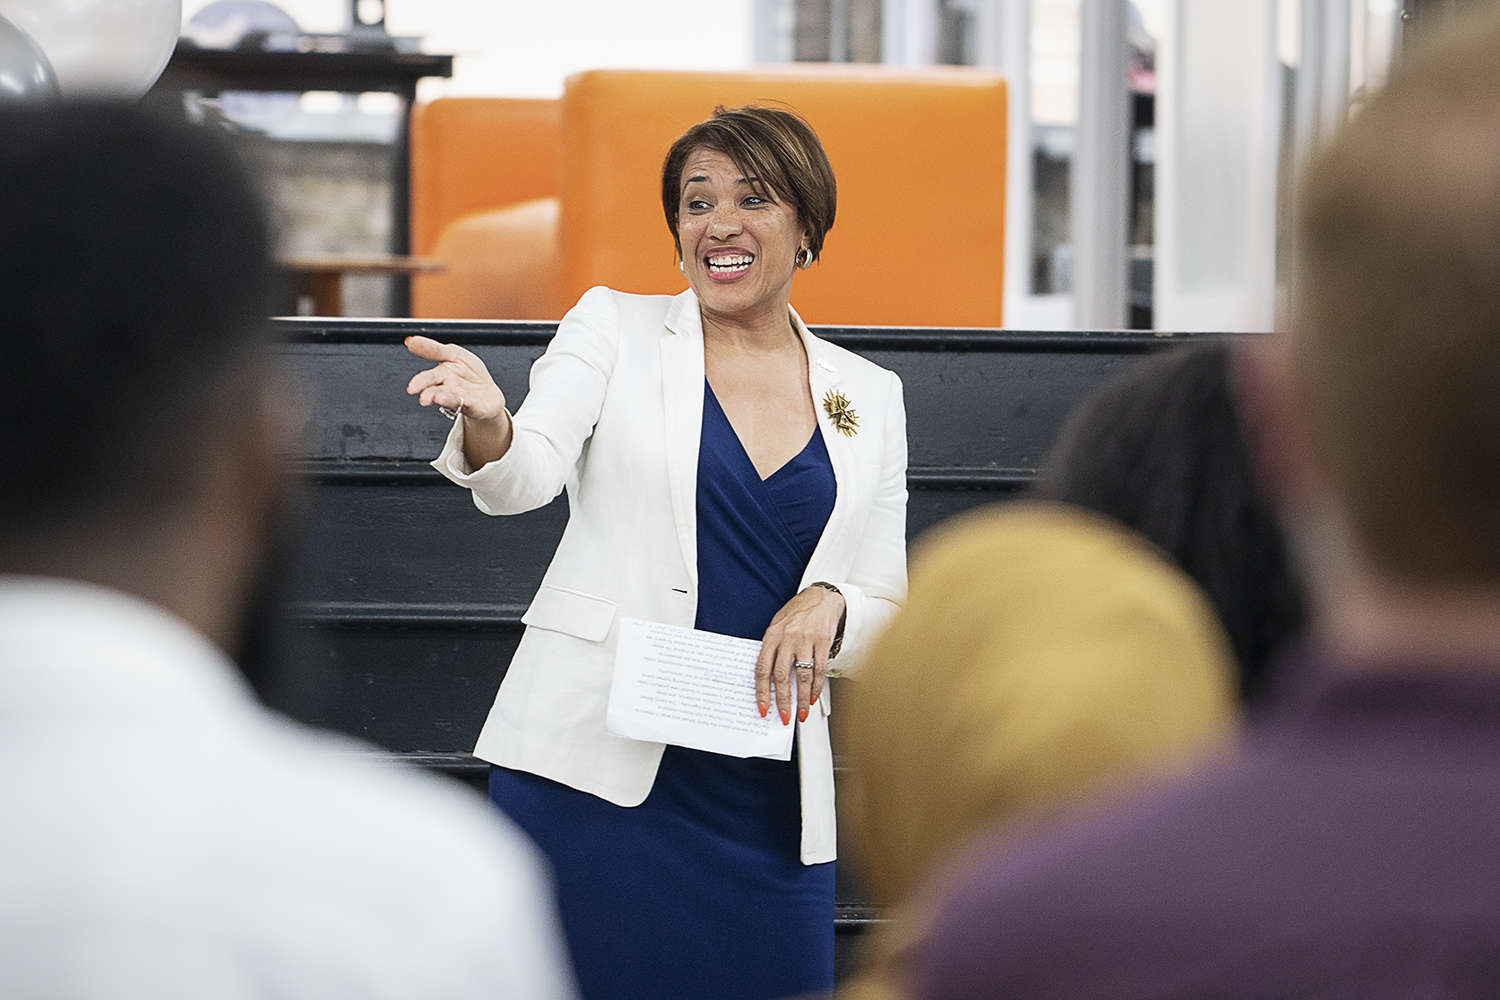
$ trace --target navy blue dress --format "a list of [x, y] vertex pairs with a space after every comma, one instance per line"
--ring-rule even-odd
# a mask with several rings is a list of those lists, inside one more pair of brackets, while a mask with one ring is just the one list
[[[746, 760], [668, 745], [648, 799], [628, 809], [530, 773], [495, 767], [490, 774], [490, 798], [534, 838], [554, 866], [562, 921], [585, 1000], [699, 1000], [722, 997], [768, 1000], [833, 989], [834, 864], [803, 865], [800, 860], [800, 797], [797, 761]], [[696, 628], [759, 640], [775, 614], [794, 594], [833, 508], [837, 488], [824, 440], [817, 429], [802, 452], [762, 482], [712, 391], [706, 384], [697, 487], [699, 601]]]

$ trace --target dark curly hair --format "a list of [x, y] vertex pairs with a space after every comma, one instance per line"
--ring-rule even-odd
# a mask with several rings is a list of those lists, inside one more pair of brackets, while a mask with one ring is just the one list
[[1106, 515], [1140, 532], [1169, 556], [1203, 588], [1224, 624], [1238, 661], [1242, 695], [1251, 700], [1264, 691], [1269, 663], [1305, 621], [1304, 595], [1292, 566], [1285, 537], [1273, 514], [1258, 495], [1248, 448], [1242, 435], [1229, 379], [1230, 343], [1220, 340], [1172, 349], [1143, 361], [1098, 389], [1075, 409], [1053, 446], [1033, 492], [1037, 497], [1078, 505]]

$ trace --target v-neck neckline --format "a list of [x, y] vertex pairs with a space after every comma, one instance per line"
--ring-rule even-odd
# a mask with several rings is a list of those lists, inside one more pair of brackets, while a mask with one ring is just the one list
[[739, 450], [758, 480], [763, 484], [768, 484], [774, 478], [803, 456], [813, 444], [820, 432], [820, 428], [815, 420], [813, 430], [803, 448], [766, 476], [761, 477], [741, 439], [737, 430], [728, 416], [706, 376], [704, 382], [706, 398], [710, 398], [727, 425]]

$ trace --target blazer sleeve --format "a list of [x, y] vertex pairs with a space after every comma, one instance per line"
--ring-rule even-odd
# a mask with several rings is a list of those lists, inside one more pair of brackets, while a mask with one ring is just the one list
[[464, 420], [456, 420], [440, 455], [430, 464], [447, 478], [471, 490], [476, 507], [488, 514], [515, 514], [541, 507], [553, 500], [566, 486], [599, 417], [618, 354], [620, 334], [620, 317], [617, 302], [610, 290], [601, 286], [590, 289], [564, 317], [545, 353], [531, 368], [529, 394], [513, 418], [513, 441], [503, 458], [472, 470], [463, 453]]
[[884, 428], [884, 456], [874, 504], [847, 579], [839, 585], [847, 605], [844, 638], [840, 653], [829, 665], [829, 676], [849, 676], [856, 671], [867, 651], [905, 598], [907, 587], [906, 541], [907, 471], [907, 442], [903, 390], [899, 377], [890, 372], [890, 388]]

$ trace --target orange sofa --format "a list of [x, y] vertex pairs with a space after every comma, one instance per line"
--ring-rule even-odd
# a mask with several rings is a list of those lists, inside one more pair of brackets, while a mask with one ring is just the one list
[[464, 318], [557, 318], [557, 197], [559, 178], [561, 111], [560, 101], [531, 99], [446, 98], [413, 107], [411, 125], [411, 245], [413, 254], [441, 259], [449, 269], [443, 274], [415, 276], [412, 283], [412, 310], [414, 316]]
[[[719, 104], [785, 103], [809, 119], [825, 144], [839, 183], [838, 215], [819, 263], [796, 277], [792, 303], [809, 322], [833, 324], [951, 326], [1000, 326], [1002, 314], [1006, 100], [1004, 80], [994, 74], [964, 69], [901, 70], [878, 67], [806, 65], [738, 73], [595, 71], [570, 77], [562, 100], [558, 202], [505, 207], [497, 202], [490, 212], [452, 216], [430, 252], [450, 264], [447, 292], [413, 298], [419, 315], [498, 315], [508, 309], [512, 318], [556, 318], [590, 286], [601, 284], [632, 292], [676, 293], [684, 287], [659, 202], [660, 165], [671, 140]], [[421, 136], [414, 126], [413, 245], [419, 248], [418, 219], [429, 226], [438, 213], [414, 211], [424, 192], [417, 166]], [[556, 230], [547, 230], [551, 211], [559, 215]], [[418, 285], [431, 288], [442, 279], [422, 278]]]

